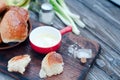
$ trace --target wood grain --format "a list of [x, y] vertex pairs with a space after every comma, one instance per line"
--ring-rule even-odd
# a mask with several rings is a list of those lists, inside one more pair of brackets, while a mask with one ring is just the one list
[[[90, 71], [86, 78], [86, 80], [119, 80], [120, 78], [120, 69], [119, 65], [120, 59], [119, 60], [120, 56], [119, 54], [120, 50], [119, 42], [120, 38], [119, 32], [120, 34], [120, 14], [119, 16], [120, 11], [120, 7], [117, 6], [113, 4], [107, 0], [73, 0], [75, 1], [70, 0], [66, 0], [66, 2], [70, 8], [74, 13], [78, 13], [81, 16], [82, 22], [83, 20], [86, 25], [86, 28], [84, 29], [80, 29], [81, 31], [81, 35], [87, 37], [87, 38], [96, 40], [101, 46], [101, 53], [94, 66]], [[102, 61], [101, 65], [100, 62], [100, 61]]]

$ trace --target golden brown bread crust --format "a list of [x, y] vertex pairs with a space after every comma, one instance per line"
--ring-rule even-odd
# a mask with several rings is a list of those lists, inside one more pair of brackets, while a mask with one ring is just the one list
[[29, 14], [28, 11], [25, 10], [25, 9], [18, 7], [14, 6], [10, 6], [9, 9], [10, 10], [12, 10], [18, 12], [20, 14], [21, 18], [23, 18], [24, 21], [27, 22], [29, 18]]
[[63, 63], [63, 61], [62, 56], [54, 51], [53, 52], [49, 52], [46, 56], [46, 60], [47, 60], [49, 66], [53, 65], [51, 64]]
[[[21, 42], [25, 40], [28, 34], [28, 30], [27, 25], [28, 27], [27, 23], [29, 16], [28, 11], [22, 8], [16, 7], [9, 9], [5, 14], [1, 22], [0, 27], [0, 31], [2, 40], [4, 43], [13, 42]], [[24, 14], [21, 14], [22, 13]]]
[[0, 0], [0, 13], [6, 9], [7, 7], [6, 2], [5, 4], [5, 0]]
[[27, 55], [19, 55], [14, 57], [9, 61], [13, 61], [13, 62], [21, 60], [26, 58], [30, 56], [26, 54]]

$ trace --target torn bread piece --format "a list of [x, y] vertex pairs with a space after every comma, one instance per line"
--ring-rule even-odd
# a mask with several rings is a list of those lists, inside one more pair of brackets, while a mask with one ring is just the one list
[[63, 72], [63, 65], [64, 65], [62, 56], [59, 54], [55, 52], [51, 52], [47, 54], [44, 58], [42, 62], [41, 69], [39, 73], [40, 78], [44, 78], [48, 76], [49, 77], [53, 75], [55, 75], [59, 74]]
[[16, 56], [12, 58], [8, 61], [8, 64], [7, 68], [8, 66], [8, 71], [11, 72], [18, 72], [22, 74], [24, 74], [25, 69], [27, 65], [28, 65], [31, 60], [30, 55], [24, 54], [26, 55], [22, 55]]

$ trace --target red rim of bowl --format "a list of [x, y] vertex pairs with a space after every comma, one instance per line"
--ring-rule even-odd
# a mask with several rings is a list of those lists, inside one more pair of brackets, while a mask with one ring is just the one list
[[[48, 51], [44, 51], [44, 50], [48, 50], [48, 49], [57, 47], [59, 47], [53, 50], [54, 52], [56, 50], [60, 47], [62, 36], [59, 30], [57, 30], [57, 29], [50, 26], [41, 26], [36, 28], [32, 31], [31, 32], [29, 38], [31, 47], [36, 51], [41, 53], [48, 54], [45, 52], [50, 52]], [[33, 36], [33, 32], [36, 32], [34, 31], [40, 28], [44, 28], [42, 27], [50, 27], [56, 30], [57, 31], [59, 31], [59, 35], [60, 37], [59, 41], [55, 44], [49, 47], [42, 47], [38, 45], [37, 45], [32, 41], [31, 36], [32, 34]], [[38, 49], [42, 49], [41, 50], [41, 51], [38, 51]], [[36, 49], [34, 48], [38, 48]], [[43, 52], [42, 51], [43, 49]]]

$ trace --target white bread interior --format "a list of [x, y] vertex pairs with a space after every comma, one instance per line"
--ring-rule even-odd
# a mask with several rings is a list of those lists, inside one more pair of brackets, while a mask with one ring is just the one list
[[22, 74], [24, 73], [26, 65], [27, 66], [31, 60], [30, 55], [25, 54], [27, 55], [22, 55], [16, 56], [12, 58], [8, 61], [8, 65], [7, 68], [8, 66], [8, 71], [11, 72], [18, 72]]
[[55, 75], [59, 74], [63, 72], [63, 65], [64, 65], [62, 56], [59, 54], [55, 52], [51, 52], [47, 54], [44, 58], [42, 62], [41, 69], [39, 73], [40, 78], [44, 78], [48, 76], [49, 77], [53, 75]]

